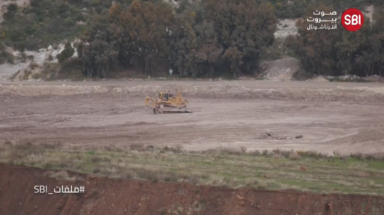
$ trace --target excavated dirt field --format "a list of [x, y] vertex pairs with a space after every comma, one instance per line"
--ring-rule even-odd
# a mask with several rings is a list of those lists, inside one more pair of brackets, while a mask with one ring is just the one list
[[[65, 144], [98, 146], [115, 144], [122, 146], [133, 144], [167, 145], [171, 146], [180, 145], [187, 150], [204, 150], [221, 147], [229, 147], [237, 149], [244, 146], [249, 150], [291, 149], [304, 151], [311, 150], [328, 153], [384, 152], [383, 142], [384, 136], [384, 115], [382, 114], [384, 101], [384, 86], [379, 84], [292, 82], [231, 81], [212, 82], [204, 81], [189, 82], [148, 81], [104, 81], [90, 82], [4, 83], [0, 84], [0, 141], [9, 140], [13, 142], [26, 141], [41, 143], [61, 142]], [[183, 114], [154, 115], [151, 109], [144, 107], [145, 95], [156, 97], [158, 91], [181, 89], [191, 105], [187, 108], [194, 113]], [[303, 138], [296, 139], [299, 134]], [[274, 134], [269, 136], [265, 133]]]
[[[189, 82], [147, 81], [107, 81], [103, 82], [49, 82], [45, 83], [33, 82], [11, 83], [1, 82], [0, 87], [0, 144], [22, 142], [71, 145], [88, 147], [112, 145], [123, 146], [138, 144], [161, 146], [181, 146], [186, 150], [204, 150], [221, 147], [252, 150], [292, 149], [304, 151], [311, 150], [326, 153], [384, 152], [383, 142], [384, 136], [383, 122], [384, 86], [376, 84], [359, 84], [308, 82], [271, 82], [249, 81], [214, 82], [202, 81]], [[182, 183], [170, 183], [100, 178], [72, 173], [68, 176], [73, 181], [62, 181], [49, 177], [46, 170], [0, 164], [0, 214], [48, 214], [53, 215], [90, 214], [111, 215], [128, 214], [132, 215], [195, 214], [220, 215], [232, 214], [237, 215], [290, 215], [294, 214], [323, 215], [350, 215], [365, 214], [380, 215], [384, 213], [384, 201], [383, 197], [352, 195], [324, 195], [291, 191], [274, 192], [246, 188], [236, 189], [198, 186]], [[154, 115], [150, 109], [144, 107], [145, 95], [156, 96], [158, 91], [181, 90], [190, 103], [191, 114]], [[34, 194], [34, 185], [46, 185], [50, 190], [56, 186], [67, 185], [85, 186], [85, 194]]]
[[[47, 172], [38, 169], [12, 166], [0, 164], [0, 214], [19, 214], [38, 215], [42, 214], [57, 215], [83, 215], [87, 214], [96, 215], [124, 215], [128, 214], [143, 215], [156, 215], [169, 214], [182, 215], [193, 214], [224, 215], [228, 214], [239, 215], [325, 215], [381, 215], [384, 211], [384, 201], [382, 197], [351, 195], [347, 196], [335, 194], [331, 195], [324, 195], [291, 191], [274, 192], [244, 188], [235, 190], [227, 188], [194, 186], [182, 183], [153, 183], [144, 181], [126, 180], [116, 180], [86, 176], [73, 173], [68, 173], [75, 179], [69, 183], [45, 176]], [[84, 194], [34, 194], [35, 185], [45, 185], [51, 193], [56, 186], [84, 186], [85, 190]]]

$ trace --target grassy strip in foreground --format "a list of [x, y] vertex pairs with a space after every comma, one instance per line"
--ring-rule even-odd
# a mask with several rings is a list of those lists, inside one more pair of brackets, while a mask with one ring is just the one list
[[0, 146], [0, 162], [57, 170], [69, 170], [82, 173], [96, 175], [104, 177], [130, 179], [143, 179], [153, 181], [178, 182], [185, 181], [196, 184], [207, 185], [236, 187], [247, 186], [268, 190], [290, 189], [326, 193], [352, 193], [384, 195], [384, 158], [380, 155], [367, 155], [357, 154], [346, 157], [334, 156], [330, 157], [325, 155], [313, 152], [299, 152], [275, 150], [271, 152], [245, 152], [246, 150], [237, 151], [226, 149], [211, 150], [203, 152], [187, 152], [177, 148], [155, 148], [151, 146], [146, 147], [134, 145], [127, 148], [106, 147], [98, 148], [62, 147], [58, 145], [37, 145], [29, 143], [17, 144], [7, 142]]

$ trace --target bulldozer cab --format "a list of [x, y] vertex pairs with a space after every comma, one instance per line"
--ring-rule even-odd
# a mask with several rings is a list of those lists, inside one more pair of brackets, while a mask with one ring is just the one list
[[159, 93], [159, 99], [161, 99], [163, 101], [169, 101], [172, 97], [173, 99], [173, 95], [170, 93]]

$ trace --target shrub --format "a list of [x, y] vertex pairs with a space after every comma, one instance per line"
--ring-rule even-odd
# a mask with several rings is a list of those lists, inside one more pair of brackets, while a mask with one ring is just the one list
[[7, 8], [7, 12], [3, 14], [4, 19], [7, 20], [13, 19], [18, 9], [18, 5], [13, 3], [12, 3], [8, 5]]
[[241, 146], [240, 149], [242, 153], [246, 153], [247, 152], [247, 148], [243, 146]]
[[13, 145], [12, 142], [11, 142], [8, 140], [6, 140], [4, 144], [4, 145], [8, 146], [12, 146]]
[[261, 155], [261, 152], [257, 150], [253, 151], [252, 151], [248, 153], [249, 155], [253, 156], [257, 156]]
[[361, 153], [354, 153], [356, 154], [351, 154], [350, 157], [361, 160], [364, 159], [364, 155]]
[[94, 163], [98, 163], [103, 160], [99, 157], [97, 156], [95, 156], [91, 158], [91, 161]]
[[289, 154], [289, 159], [293, 160], [297, 160], [300, 159], [300, 155], [298, 153], [292, 152]]
[[132, 144], [129, 146], [131, 150], [138, 151], [142, 151], [143, 149], [143, 145], [141, 144]]
[[225, 153], [223, 154], [236, 155], [240, 155], [241, 153], [241, 152], [235, 149], [231, 148], [223, 148], [219, 150], [221, 151], [219, 152]]

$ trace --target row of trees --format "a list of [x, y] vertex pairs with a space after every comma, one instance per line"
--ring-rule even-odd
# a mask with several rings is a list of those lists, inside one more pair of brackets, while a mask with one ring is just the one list
[[229, 72], [235, 77], [240, 73], [252, 73], [256, 68], [258, 59], [263, 48], [273, 43], [273, 36], [277, 20], [270, 5], [265, 3], [255, 4], [255, 0], [207, 0], [188, 7], [178, 13], [174, 13], [170, 5], [162, 2], [144, 2], [135, 0], [126, 8], [120, 4], [115, 4], [111, 7], [107, 16], [97, 16], [91, 28], [83, 37], [82, 42], [79, 46], [79, 56], [83, 63], [84, 73], [88, 76], [106, 76], [109, 71], [120, 67], [137, 69], [149, 75], [157, 72], [157, 68], [172, 68], [181, 76], [192, 76], [207, 75], [212, 76], [216, 73]]
[[290, 37], [286, 39], [286, 45], [295, 52], [296, 56], [300, 59], [306, 71], [313, 74], [320, 75], [330, 75], [334, 76], [343, 75], [356, 75], [360, 76], [379, 75], [383, 75], [384, 63], [384, 12], [383, 7], [376, 7], [373, 17], [373, 22], [367, 17], [364, 18], [365, 21], [363, 26], [358, 32], [349, 32], [339, 25], [337, 30], [319, 30], [315, 31], [307, 29], [308, 24], [305, 19], [310, 16], [315, 9], [326, 11], [332, 11], [335, 9], [322, 5], [308, 8], [307, 15], [303, 19], [298, 21], [297, 25], [299, 30], [299, 35]]
[[[368, 24], [367, 17], [363, 29], [357, 32], [348, 32], [340, 26], [337, 30], [327, 31], [308, 31], [306, 21], [298, 21], [299, 35], [287, 38], [285, 45], [299, 58], [307, 71], [314, 74], [331, 75], [353, 74], [360, 75], [381, 74], [383, 60], [383, 12], [380, 0], [324, 0], [330, 7], [320, 6], [313, 0], [210, 0], [196, 1], [192, 4], [187, 0], [182, 0], [179, 8], [175, 9], [161, 0], [81, 0], [31, 0], [31, 6], [26, 8], [9, 6], [2, 26], [0, 42], [21, 49], [38, 49], [54, 42], [81, 36], [81, 42], [77, 47], [80, 60], [84, 75], [91, 77], [107, 77], [111, 71], [133, 69], [148, 75], [158, 74], [172, 68], [179, 76], [202, 76], [229, 75], [236, 77], [240, 74], [253, 74], [267, 47], [274, 43], [274, 34], [277, 18], [301, 16], [305, 20], [315, 10], [336, 11], [340, 13], [347, 7], [362, 7], [373, 2], [376, 6], [373, 24]], [[4, 49], [0, 49], [0, 61], [11, 61]], [[81, 20], [87, 22], [86, 26], [73, 24]], [[72, 62], [60, 59], [60, 63], [67, 64]], [[63, 54], [59, 58], [65, 58]]]
[[76, 25], [76, 21], [86, 21], [87, 17], [82, 11], [81, 9], [74, 6], [63, 1], [55, 0], [30, 0], [30, 6], [26, 7], [17, 5], [11, 2], [7, 7], [7, 12], [3, 14], [3, 21], [0, 28], [0, 42], [21, 51], [26, 50], [35, 50], [63, 40], [75, 38], [82, 30], [85, 27], [81, 25]]
[[[148, 75], [166, 71], [171, 68], [181, 76], [211, 76], [229, 74], [236, 78], [240, 74], [253, 74], [258, 68], [258, 63], [263, 50], [274, 42], [274, 33], [277, 19], [274, 14], [273, 6], [276, 2], [267, 3], [260, 0], [240, 0], [207, 0], [190, 5], [185, 1], [175, 14], [169, 5], [161, 2], [144, 2], [135, 0], [128, 7], [117, 3], [110, 8], [108, 15], [101, 15], [96, 17], [90, 30], [85, 34], [79, 47], [79, 56], [83, 63], [83, 73], [88, 76], [107, 76], [109, 71], [116, 69], [136, 69]], [[354, 32], [347, 31], [340, 25], [337, 30], [323, 31], [307, 31], [308, 24], [306, 20], [316, 9], [330, 12], [336, 10], [341, 13], [346, 3], [338, 0], [332, 7], [316, 4], [310, 4], [297, 24], [299, 35], [288, 37], [285, 44], [302, 63], [305, 70], [310, 74], [323, 75], [382, 75], [384, 64], [384, 12], [381, 5], [376, 7], [372, 23], [366, 16], [364, 26], [360, 31]], [[301, 1], [295, 1], [297, 5]]]

